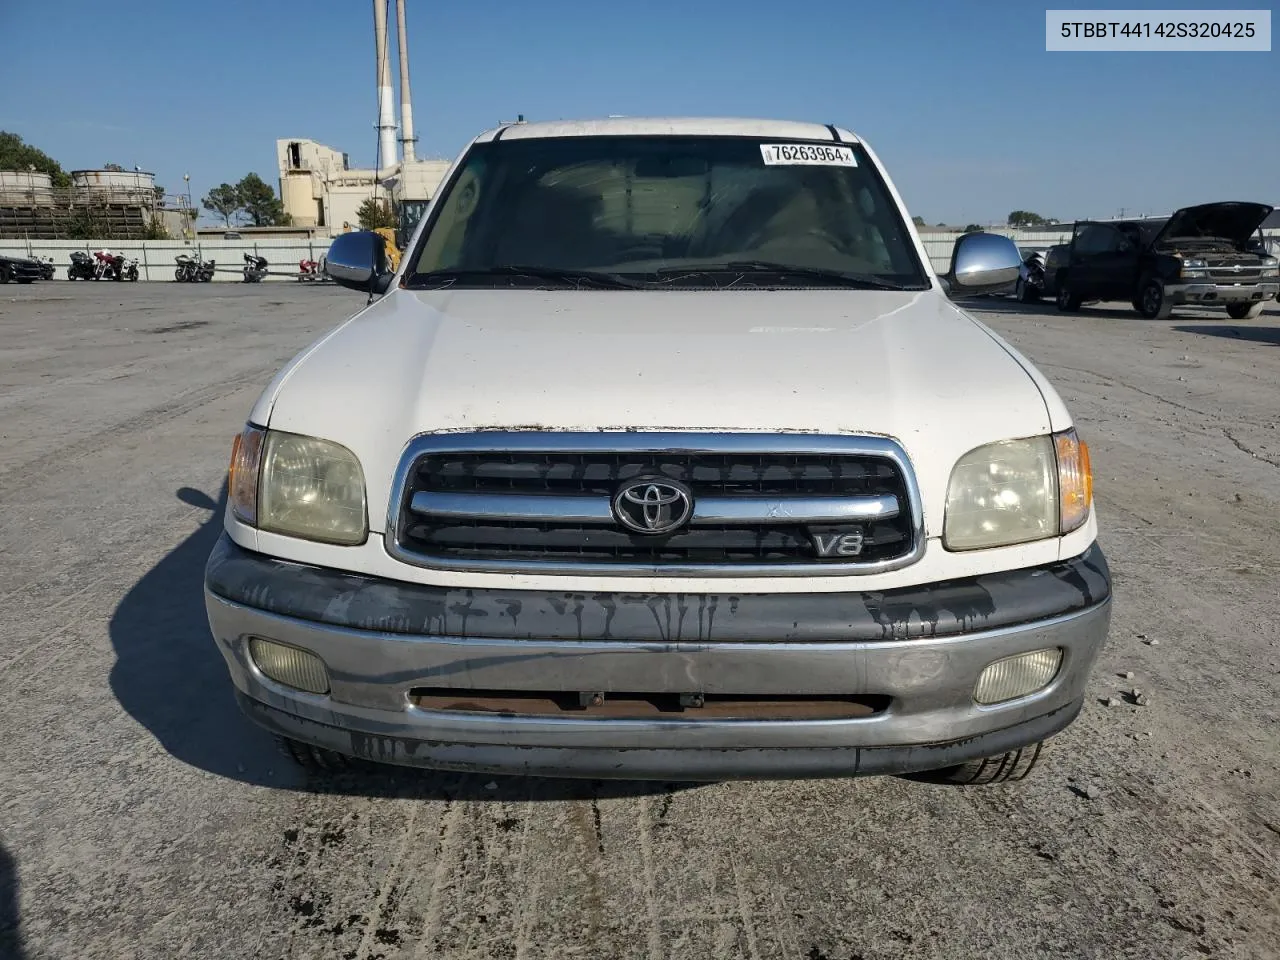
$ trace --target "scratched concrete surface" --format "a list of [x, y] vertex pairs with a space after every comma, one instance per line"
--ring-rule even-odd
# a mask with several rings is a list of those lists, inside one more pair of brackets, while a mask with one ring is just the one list
[[[308, 781], [238, 714], [205, 624], [199, 577], [219, 524], [214, 512], [231, 439], [257, 393], [284, 359], [360, 305], [360, 296], [330, 288], [51, 283], [0, 288], [0, 876], [0, 957], [40, 958], [332, 958], [494, 957], [717, 958], [1275, 957], [1280, 937], [1280, 702], [1280, 635], [1275, 611], [1280, 535], [1280, 311], [1240, 324], [1208, 311], [1145, 323], [1128, 310], [1087, 309], [1076, 317], [989, 299], [976, 308], [1056, 381], [1093, 446], [1103, 535], [1116, 579], [1115, 624], [1081, 719], [1057, 740], [1033, 778], [1005, 788], [953, 789], [891, 779], [727, 784], [696, 787], [509, 781], [400, 771]], [[1151, 695], [1151, 706], [1103, 706], [1099, 701], [1135, 684]]]

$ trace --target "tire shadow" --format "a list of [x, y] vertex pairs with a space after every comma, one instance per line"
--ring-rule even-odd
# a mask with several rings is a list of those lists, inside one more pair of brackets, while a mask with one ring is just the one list
[[18, 902], [19, 885], [15, 861], [5, 848], [0, 844], [0, 957], [4, 960], [20, 960], [24, 957]]
[[644, 781], [570, 780], [456, 774], [364, 763], [337, 774], [307, 774], [279, 750], [272, 736], [244, 716], [234, 698], [232, 682], [208, 627], [203, 588], [205, 564], [223, 529], [226, 494], [225, 484], [216, 500], [201, 491], [184, 487], [175, 493], [182, 502], [209, 511], [199, 528], [149, 570], [121, 599], [110, 620], [109, 631], [116, 658], [108, 682], [119, 703], [176, 760], [218, 776], [258, 786], [316, 793], [431, 799], [509, 800], [514, 796], [550, 800], [636, 796], [667, 793], [695, 785]]
[[1191, 334], [1262, 343], [1280, 346], [1280, 326], [1243, 326], [1234, 325], [1184, 325], [1173, 327], [1177, 331]]
[[1023, 303], [1011, 298], [994, 298], [975, 298], [956, 301], [956, 306], [977, 312], [1011, 315], [1038, 316], [1050, 315], [1068, 318], [1098, 318], [1146, 322], [1134, 309], [1114, 308], [1086, 303], [1078, 311], [1067, 313], [1058, 310], [1054, 301], [1050, 299], [1037, 303]]

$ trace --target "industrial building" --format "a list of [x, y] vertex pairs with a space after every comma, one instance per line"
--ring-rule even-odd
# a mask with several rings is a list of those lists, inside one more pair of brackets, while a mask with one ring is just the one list
[[294, 226], [315, 227], [332, 237], [357, 226], [357, 210], [370, 196], [393, 203], [403, 234], [411, 230], [440, 184], [451, 162], [443, 159], [417, 159], [410, 84], [405, 0], [396, 0], [399, 72], [399, 128], [394, 115], [396, 100], [392, 84], [388, 48], [388, 0], [373, 0], [376, 76], [379, 108], [378, 125], [380, 169], [350, 169], [347, 154], [313, 140], [297, 138], [276, 140], [282, 207]]
[[449, 161], [436, 159], [397, 161], [379, 170], [350, 168], [345, 153], [309, 139], [277, 140], [277, 156], [280, 175], [280, 193], [284, 211], [293, 227], [321, 227], [321, 235], [334, 236], [357, 224], [357, 209], [371, 196], [390, 201], [415, 221], [422, 211], [418, 208], [433, 196], [449, 166]]
[[154, 174], [136, 169], [127, 171], [117, 165], [100, 169], [70, 171], [68, 187], [55, 187], [51, 175], [34, 170], [0, 171], [0, 238], [35, 240], [63, 238], [69, 236], [93, 236], [138, 239], [163, 235], [178, 237], [185, 235], [192, 223], [191, 212], [181, 198], [168, 198], [175, 203], [167, 202], [163, 189], [156, 187]]

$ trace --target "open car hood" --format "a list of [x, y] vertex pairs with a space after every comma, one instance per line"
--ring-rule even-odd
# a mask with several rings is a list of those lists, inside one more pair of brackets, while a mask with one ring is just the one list
[[1245, 202], [1220, 202], [1183, 208], [1176, 210], [1152, 241], [1153, 246], [1176, 239], [1207, 238], [1219, 238], [1238, 243], [1246, 242], [1275, 208], [1264, 204]]

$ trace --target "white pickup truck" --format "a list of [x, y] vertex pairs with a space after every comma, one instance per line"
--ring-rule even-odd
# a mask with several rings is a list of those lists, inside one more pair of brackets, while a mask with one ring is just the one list
[[1021, 259], [1011, 240], [981, 233], [959, 239], [947, 275], [936, 274], [896, 190], [866, 141], [840, 127], [799, 122], [682, 118], [510, 124], [481, 134], [456, 159], [394, 272], [376, 233], [351, 233], [333, 241], [325, 269], [339, 283], [369, 291], [371, 304], [300, 353], [266, 387], [233, 446], [224, 532], [206, 567], [207, 616], [244, 710], [304, 764], [327, 767], [352, 759], [495, 773], [686, 780], [914, 773], [965, 783], [1024, 777], [1046, 739], [1074, 721], [1110, 621], [1110, 574], [1097, 542], [1089, 454], [1058, 394], [1029, 361], [952, 301], [1012, 285]]

